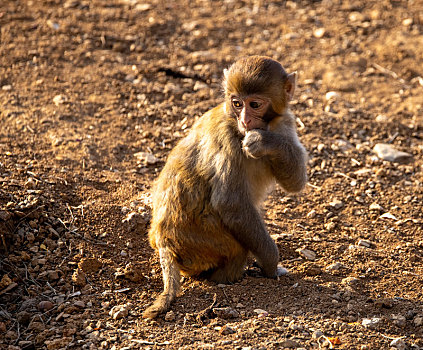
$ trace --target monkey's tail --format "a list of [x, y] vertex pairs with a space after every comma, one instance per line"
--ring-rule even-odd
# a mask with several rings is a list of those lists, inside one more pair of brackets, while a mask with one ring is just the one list
[[163, 313], [169, 309], [172, 302], [175, 298], [180, 289], [180, 272], [178, 267], [175, 262], [172, 254], [167, 247], [159, 249], [160, 262], [163, 274], [164, 290], [157, 298], [152, 305], [145, 310], [143, 314], [143, 318], [155, 319], [159, 314]]

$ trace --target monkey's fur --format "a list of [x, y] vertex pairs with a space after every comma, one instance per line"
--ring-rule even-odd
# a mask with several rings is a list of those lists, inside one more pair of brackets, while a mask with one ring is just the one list
[[[234, 282], [242, 277], [248, 253], [254, 255], [265, 276], [276, 277], [279, 253], [276, 245], [269, 235], [260, 214], [260, 205], [276, 181], [288, 192], [299, 192], [306, 184], [306, 153], [296, 134], [295, 119], [287, 107], [295, 87], [295, 73], [288, 75], [279, 63], [267, 57], [253, 56], [239, 60], [225, 72], [225, 102], [204, 114], [194, 125], [187, 136], [172, 150], [155, 186], [153, 194], [153, 215], [149, 235], [151, 246], [158, 251], [163, 274], [164, 290], [154, 303], [144, 312], [143, 317], [152, 318], [168, 310], [180, 287], [180, 273], [190, 276], [201, 276], [220, 283]], [[270, 100], [268, 111], [256, 123], [264, 126], [256, 129], [240, 131], [239, 124], [240, 117], [231, 104], [231, 96], [247, 96], [251, 95]]]

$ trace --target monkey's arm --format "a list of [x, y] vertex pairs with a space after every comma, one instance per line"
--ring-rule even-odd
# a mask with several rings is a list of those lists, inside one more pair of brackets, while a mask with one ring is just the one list
[[238, 242], [246, 249], [253, 253], [262, 269], [264, 274], [268, 277], [275, 277], [277, 273], [277, 266], [279, 259], [279, 252], [275, 243], [266, 230], [264, 223], [258, 211], [251, 202], [246, 187], [242, 185], [243, 181], [240, 178], [239, 181], [234, 181], [233, 186], [229, 186], [222, 181], [218, 181], [217, 185], [213, 191], [211, 199], [211, 204], [216, 211], [224, 225]]
[[302, 190], [307, 182], [306, 163], [307, 156], [304, 148], [300, 142], [294, 128], [288, 127], [282, 132], [277, 132], [261, 130], [256, 129], [248, 132], [243, 141], [243, 149], [247, 156], [254, 158], [266, 157], [269, 161], [272, 172], [277, 181], [286, 191], [293, 192], [297, 192]]

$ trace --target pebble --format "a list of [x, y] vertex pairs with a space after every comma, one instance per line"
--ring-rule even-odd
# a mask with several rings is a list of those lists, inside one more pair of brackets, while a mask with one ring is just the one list
[[325, 223], [324, 226], [326, 230], [330, 232], [334, 231], [336, 227], [336, 223], [332, 221], [331, 222]]
[[339, 262], [336, 262], [326, 267], [326, 271], [337, 271], [343, 268], [345, 268], [345, 264], [344, 266], [343, 264]]
[[413, 321], [414, 325], [417, 327], [419, 327], [423, 325], [423, 316], [416, 316]]
[[404, 340], [400, 338], [398, 338], [393, 340], [392, 340], [390, 344], [391, 347], [394, 347], [400, 350], [404, 350], [408, 347], [407, 346]]
[[317, 214], [317, 211], [313, 209], [308, 213], [307, 212], [307, 217], [310, 218], [315, 218]]
[[341, 284], [346, 285], [351, 287], [355, 287], [358, 284], [359, 280], [358, 278], [352, 277], [347, 277], [343, 279], [342, 278]]
[[392, 162], [403, 162], [409, 160], [412, 156], [411, 154], [397, 150], [389, 144], [379, 143], [374, 146], [373, 150], [380, 159]]
[[140, 162], [147, 165], [152, 165], [157, 163], [158, 161], [159, 163], [159, 159], [152, 154], [151, 153], [143, 152], [137, 152], [139, 153], [135, 153], [134, 155], [138, 160]]
[[125, 317], [128, 316], [129, 312], [132, 308], [132, 304], [128, 303], [126, 304], [114, 306], [110, 311], [109, 314], [113, 319], [117, 320]]
[[380, 318], [374, 317], [370, 319], [366, 318], [365, 317], [362, 321], [362, 326], [366, 327], [367, 328], [374, 328], [378, 325], [380, 324], [381, 320]]
[[66, 102], [67, 100], [67, 98], [65, 96], [61, 95], [56, 95], [53, 99], [54, 104], [57, 106], [58, 106]]
[[341, 201], [337, 199], [332, 200], [329, 204], [332, 207], [336, 210], [337, 210], [343, 207], [344, 205], [345, 204]]
[[80, 308], [85, 308], [85, 303], [83, 301], [79, 300], [77, 301], [76, 302], [75, 300], [74, 305]]
[[297, 249], [296, 251], [303, 257], [308, 260], [313, 261], [316, 259], [316, 253], [308, 249]]
[[377, 203], [373, 203], [369, 206], [369, 210], [372, 211], [376, 211], [383, 212], [384, 210], [382, 206], [381, 206]]
[[317, 38], [321, 38], [325, 35], [326, 31], [324, 28], [318, 28], [313, 31], [313, 36]]
[[269, 314], [266, 310], [260, 309], [255, 309], [253, 310], [257, 315], [262, 316], [268, 316]]
[[230, 307], [224, 307], [222, 308], [213, 308], [213, 311], [215, 315], [223, 319], [228, 319], [235, 318], [239, 317], [239, 312], [234, 309]]
[[170, 322], [175, 320], [176, 319], [176, 315], [175, 315], [174, 311], [170, 310], [172, 311], [167, 312], [165, 316], [165, 320]]
[[227, 335], [236, 333], [236, 331], [231, 327], [227, 325], [222, 326], [219, 332], [222, 335]]
[[300, 344], [298, 342], [291, 339], [286, 339], [282, 341], [281, 341], [279, 345], [283, 348], [296, 348], [300, 347]]
[[357, 244], [358, 246], [362, 246], [368, 248], [369, 248], [373, 245], [372, 244], [369, 240], [360, 239]]
[[51, 310], [54, 306], [54, 304], [52, 302], [48, 301], [41, 301], [38, 305], [38, 309], [43, 312]]

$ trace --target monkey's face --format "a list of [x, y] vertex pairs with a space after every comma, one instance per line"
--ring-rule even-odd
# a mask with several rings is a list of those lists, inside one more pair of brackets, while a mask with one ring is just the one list
[[230, 99], [231, 109], [236, 117], [238, 124], [238, 128], [241, 134], [245, 136], [246, 132], [255, 129], [261, 129], [266, 130], [268, 126], [268, 122], [266, 120], [266, 114], [271, 106], [271, 99], [264, 96], [256, 95], [241, 96], [231, 95]]

